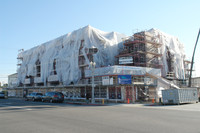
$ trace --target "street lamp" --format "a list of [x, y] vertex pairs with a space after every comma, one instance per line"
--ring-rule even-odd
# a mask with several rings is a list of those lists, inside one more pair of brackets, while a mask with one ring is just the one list
[[95, 103], [94, 94], [94, 71], [96, 63], [91, 61], [90, 63], [90, 67], [92, 72], [92, 96], [91, 99], [92, 97], [91, 103]]
[[198, 41], [200, 33], [200, 28], [199, 30], [196, 41], [193, 53], [191, 65], [189, 79], [189, 85], [187, 86], [191, 87], [191, 84], [192, 72], [194, 60], [194, 56], [195, 54], [196, 48]]

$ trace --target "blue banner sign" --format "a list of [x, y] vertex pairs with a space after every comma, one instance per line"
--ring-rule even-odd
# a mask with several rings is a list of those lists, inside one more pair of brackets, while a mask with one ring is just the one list
[[132, 80], [131, 75], [118, 75], [118, 84], [132, 84]]

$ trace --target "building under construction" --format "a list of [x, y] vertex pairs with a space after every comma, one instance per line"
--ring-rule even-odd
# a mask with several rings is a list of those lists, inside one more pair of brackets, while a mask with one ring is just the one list
[[[172, 87], [171, 83], [162, 77], [167, 78], [171, 73], [171, 77], [175, 77], [175, 73], [179, 76], [183, 75], [174, 71], [174, 54], [171, 53], [170, 48], [163, 43], [168, 41], [161, 41], [160, 34], [154, 34], [150, 32], [144, 31], [136, 33], [133, 36], [126, 38], [122, 35], [117, 33], [105, 33], [89, 26], [88, 26], [76, 31], [48, 42], [26, 51], [19, 51], [18, 60], [18, 86], [16, 89], [16, 95], [21, 96], [36, 91], [44, 93], [50, 91], [62, 91], [65, 95], [67, 99], [71, 99], [84, 100], [89, 92], [91, 96], [92, 84], [94, 84], [95, 96], [96, 101], [103, 99], [113, 102], [126, 102], [145, 101], [158, 98], [163, 86], [166, 89]], [[90, 63], [95, 61], [96, 65], [94, 69], [94, 73], [92, 73], [92, 67]], [[168, 52], [163, 53], [160, 51], [161, 47], [167, 48]], [[163, 64], [163, 57], [166, 57], [167, 64]], [[92, 76], [94, 76], [94, 83], [92, 83]], [[122, 44], [123, 48], [121, 51], [120, 44]]]

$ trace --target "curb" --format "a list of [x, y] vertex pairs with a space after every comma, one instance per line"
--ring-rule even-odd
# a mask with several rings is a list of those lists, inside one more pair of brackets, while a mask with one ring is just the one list
[[66, 104], [80, 105], [89, 106], [108, 106], [104, 104], [94, 104], [88, 103], [90, 104], [84, 103], [76, 103], [70, 102], [66, 102]]
[[144, 106], [161, 106], [161, 104], [157, 104], [153, 103], [151, 104], [147, 104]]

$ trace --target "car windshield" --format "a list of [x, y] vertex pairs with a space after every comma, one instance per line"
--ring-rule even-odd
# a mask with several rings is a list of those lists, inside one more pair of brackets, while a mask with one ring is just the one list
[[64, 95], [62, 93], [58, 92], [54, 94], [58, 95]]
[[44, 94], [40, 93], [35, 94], [37, 95], [41, 95], [42, 96]]

